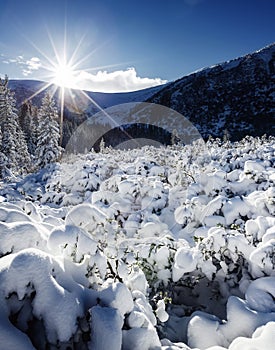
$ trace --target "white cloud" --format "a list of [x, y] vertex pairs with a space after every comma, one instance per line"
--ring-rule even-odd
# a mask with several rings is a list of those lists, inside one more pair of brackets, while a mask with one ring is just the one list
[[2, 63], [9, 64], [16, 64], [18, 65], [23, 64], [25, 63], [22, 56], [18, 56], [15, 58], [5, 58], [2, 62]]
[[22, 73], [25, 77], [26, 76], [30, 75], [33, 71], [38, 70], [41, 66], [42, 65], [40, 59], [37, 57], [32, 57], [29, 59], [23, 59], [25, 58], [21, 55], [18, 56], [14, 58], [4, 58], [6, 59], [2, 60], [2, 63], [7, 64], [14, 64], [18, 66], [22, 69]]
[[22, 74], [26, 77], [31, 74], [31, 71], [27, 69], [23, 69], [22, 72]]
[[[83, 90], [105, 92], [126, 92], [139, 90], [163, 84], [164, 84], [168, 81], [157, 77], [157, 78], [142, 77], [138, 76], [136, 69], [132, 67], [125, 70], [119, 70], [111, 72], [103, 71], [99, 71], [96, 73], [90, 73], [84, 70], [77, 71], [72, 73], [73, 78], [70, 84], [69, 84], [71, 88], [78, 88]], [[21, 55], [14, 57], [3, 56], [0, 58], [1, 62], [11, 66], [16, 65], [21, 70], [21, 74], [25, 77], [34, 77], [34, 73], [39, 71], [40, 68], [43, 68], [41, 60], [37, 57], [26, 58]]]
[[130, 68], [126, 70], [120, 70], [112, 72], [102, 71], [98, 71], [95, 75], [82, 70], [76, 78], [76, 85], [80, 88], [84, 90], [96, 91], [111, 92], [125, 92], [138, 90], [159, 85], [166, 83], [167, 81], [160, 78], [155, 78], [141, 77], [137, 76], [136, 68]]
[[37, 70], [41, 67], [41, 63], [39, 58], [35, 57], [30, 58], [32, 59], [26, 61], [27, 66], [28, 64], [29, 69], [33, 70]]
[[28, 60], [24, 63], [25, 67], [22, 72], [23, 75], [26, 76], [30, 75], [33, 71], [38, 70], [42, 65], [40, 59], [37, 57], [32, 57], [32, 58]]

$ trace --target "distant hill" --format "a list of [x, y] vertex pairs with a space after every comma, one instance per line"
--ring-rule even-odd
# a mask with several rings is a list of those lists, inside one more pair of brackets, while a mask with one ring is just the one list
[[[131, 92], [111, 93], [98, 92], [84, 91], [90, 98], [103, 108], [105, 108], [116, 105], [129, 102], [142, 102], [146, 100], [163, 88], [166, 85], [162, 85]], [[32, 98], [33, 103], [39, 104], [46, 91], [52, 90], [50, 91], [56, 90], [56, 98], [61, 90], [54, 85], [50, 85], [47, 89], [43, 89], [47, 84], [46, 82], [34, 80], [10, 80], [9, 85], [10, 89], [15, 92], [15, 96], [19, 106], [24, 100], [28, 99], [42, 89], [42, 91]], [[65, 89], [65, 102], [68, 104], [72, 103], [71, 96], [75, 96], [75, 102], [79, 104], [78, 112], [84, 113], [92, 109], [92, 102], [86, 99], [85, 105], [82, 100], [84, 100], [83, 95], [79, 90], [71, 89], [71, 94], [69, 93], [69, 89]], [[85, 106], [85, 108], [80, 109]]]
[[[202, 136], [206, 139], [211, 135], [215, 137], [223, 137], [224, 133], [229, 133], [231, 140], [238, 140], [247, 135], [260, 136], [264, 134], [275, 135], [275, 43], [259, 51], [195, 72], [168, 84], [133, 92], [123, 93], [113, 93], [85, 92], [90, 99], [85, 98], [79, 90], [65, 91], [65, 107], [64, 111], [65, 121], [64, 143], [66, 142], [75, 128], [86, 119], [93, 116], [99, 110], [91, 101], [104, 108], [130, 102], [150, 102], [166, 106], [178, 112], [191, 121], [198, 129]], [[46, 84], [40, 81], [26, 80], [11, 80], [8, 85], [15, 93], [18, 105], [41, 89]], [[31, 99], [39, 106], [44, 91]], [[57, 104], [59, 90], [56, 90]], [[57, 89], [53, 85], [47, 89]]]
[[[112, 93], [108, 93], [85, 91], [81, 92], [80, 90], [72, 89], [65, 89], [64, 101], [65, 99], [64, 108], [63, 147], [65, 145], [76, 128], [84, 121], [88, 118], [93, 116], [100, 109], [96, 106], [100, 106], [103, 109], [113, 106], [133, 102], [141, 102], [146, 100], [163, 88], [163, 85], [132, 92]], [[56, 101], [58, 107], [60, 107], [60, 88], [54, 85], [50, 85], [45, 89], [48, 84], [42, 81], [30, 80], [9, 80], [9, 87], [15, 94], [18, 109], [26, 99], [30, 99], [34, 105], [39, 106], [46, 91], [54, 92]]]

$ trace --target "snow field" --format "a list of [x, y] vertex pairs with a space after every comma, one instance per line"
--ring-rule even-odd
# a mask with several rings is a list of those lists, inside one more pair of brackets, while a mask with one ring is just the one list
[[161, 148], [145, 147], [140, 150], [123, 151], [108, 149], [104, 154], [90, 153], [84, 156], [74, 156], [14, 182], [1, 184], [0, 219], [0, 301], [2, 311], [0, 321], [0, 344], [7, 344], [6, 349], [27, 349], [62, 348], [81, 349], [215, 349], [272, 349], [275, 329], [275, 275], [274, 271], [275, 229], [275, 193], [274, 189], [275, 139], [246, 139], [234, 144], [212, 141], [207, 143], [206, 148], [195, 145]]

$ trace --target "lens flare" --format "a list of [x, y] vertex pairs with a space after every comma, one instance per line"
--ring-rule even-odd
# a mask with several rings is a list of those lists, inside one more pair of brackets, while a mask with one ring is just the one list
[[57, 66], [56, 66], [54, 74], [55, 74], [55, 76], [53, 80], [53, 83], [63, 88], [77, 88], [75, 81], [76, 81], [75, 73], [72, 67], [68, 64], [61, 64]]
[[[25, 100], [30, 100], [44, 91], [49, 92], [51, 96], [57, 97], [58, 105], [60, 109], [60, 143], [62, 146], [63, 136], [63, 129], [64, 109], [65, 105], [74, 107], [74, 111], [79, 111], [78, 101], [83, 101], [83, 97], [87, 101], [87, 105], [92, 104], [97, 111], [103, 111], [103, 109], [92, 97], [90, 93], [82, 90], [78, 85], [79, 77], [83, 71], [87, 72], [108, 67], [114, 67], [123, 64], [123, 63], [91, 68], [82, 68], [83, 64], [98, 50], [105, 44], [103, 43], [98, 47], [93, 49], [87, 54], [83, 54], [81, 47], [85, 40], [85, 35], [82, 36], [75, 47], [73, 51], [68, 49], [67, 40], [67, 30], [65, 24], [64, 37], [63, 43], [60, 46], [56, 43], [51, 34], [49, 29], [47, 29], [47, 33], [51, 49], [49, 51], [44, 49], [37, 45], [27, 37], [25, 38], [36, 50], [41, 56], [42, 68], [45, 74], [41, 78], [47, 82]], [[105, 112], [106, 117], [113, 122], [115, 122], [112, 117]]]

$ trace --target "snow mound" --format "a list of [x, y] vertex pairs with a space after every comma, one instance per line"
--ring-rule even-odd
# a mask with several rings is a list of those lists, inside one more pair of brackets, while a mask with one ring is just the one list
[[148, 147], [126, 151], [107, 149], [99, 153], [67, 157], [59, 164], [53, 164], [36, 173], [10, 182], [2, 180], [0, 190], [0, 324], [0, 342], [8, 349], [64, 349], [68, 348], [87, 349], [199, 349], [203, 350], [272, 349], [275, 329], [275, 264], [274, 260], [275, 240], [275, 139], [248, 138], [234, 143], [211, 140], [204, 145], [198, 144], [157, 148]]

